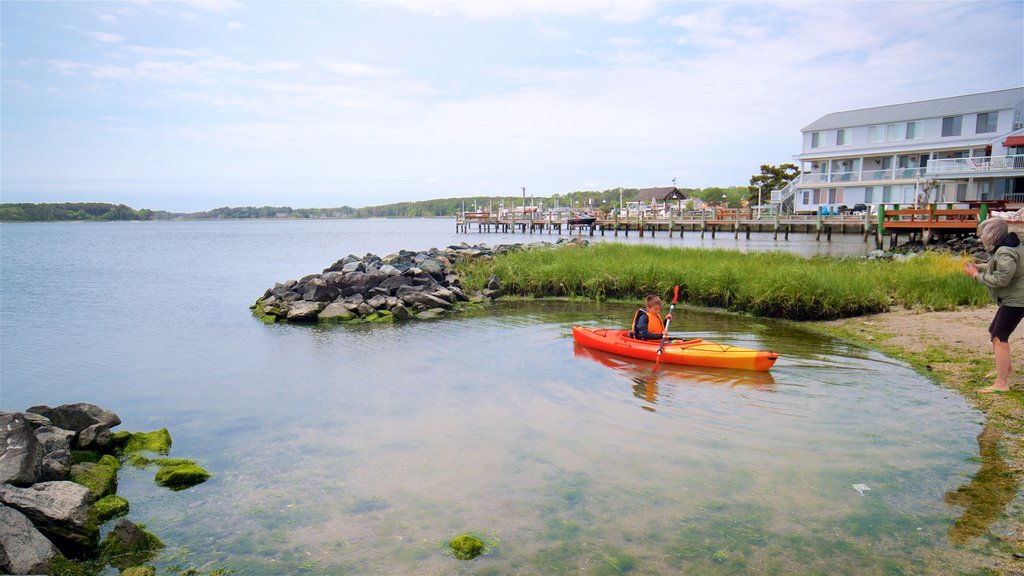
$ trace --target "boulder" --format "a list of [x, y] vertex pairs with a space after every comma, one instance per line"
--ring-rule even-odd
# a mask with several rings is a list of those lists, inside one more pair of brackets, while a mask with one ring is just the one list
[[118, 461], [111, 456], [106, 455], [96, 463], [86, 462], [72, 465], [70, 472], [70, 479], [74, 482], [87, 487], [93, 494], [96, 500], [115, 493], [117, 488], [117, 474], [119, 467]]
[[397, 304], [390, 309], [395, 319], [402, 321], [407, 320], [411, 318], [411, 314], [407, 308], [401, 304]]
[[204, 482], [211, 477], [210, 473], [201, 467], [191, 462], [177, 465], [162, 466], [158, 471], [155, 477], [156, 484], [175, 490], [182, 490]]
[[368, 303], [364, 302], [359, 304], [357, 308], [357, 313], [361, 316], [368, 316], [374, 313], [377, 310], [368, 304]]
[[419, 263], [419, 268], [424, 272], [438, 279], [442, 279], [444, 276], [445, 266], [440, 260], [433, 258], [428, 258]]
[[361, 294], [356, 293], [344, 299], [344, 303], [351, 303], [357, 305], [365, 301], [365, 297]]
[[496, 276], [493, 275], [488, 278], [484, 287], [489, 290], [496, 291], [501, 289], [501, 283], [500, 279]]
[[392, 275], [380, 283], [379, 287], [387, 290], [391, 293], [404, 286], [412, 285], [412, 279], [408, 277], [400, 275]]
[[160, 539], [129, 520], [122, 518], [107, 535], [100, 546], [102, 558], [118, 568], [126, 569], [150, 560], [154, 558], [159, 550], [165, 546]]
[[346, 264], [342, 266], [341, 272], [345, 273], [356, 272], [362, 272], [366, 269], [362, 261], [353, 261]]
[[281, 302], [286, 303], [297, 301], [301, 299], [302, 295], [297, 292], [293, 291], [289, 291], [279, 296]]
[[72, 442], [75, 436], [74, 432], [51, 426], [36, 428], [35, 433], [36, 437], [42, 447], [44, 454], [49, 454], [59, 450], [65, 450], [70, 451]]
[[392, 296], [388, 296], [385, 300], [385, 305], [387, 309], [391, 309], [400, 304], [399, 298]]
[[380, 272], [390, 277], [398, 276], [401, 275], [401, 271], [395, 267], [386, 263], [381, 265], [379, 269]]
[[378, 295], [386, 297], [389, 296], [390, 292], [388, 289], [377, 286], [367, 291], [366, 297], [370, 298]]
[[417, 318], [422, 320], [426, 320], [435, 318], [443, 314], [445, 310], [441, 308], [435, 308], [423, 311], [417, 314]]
[[77, 447], [83, 450], [104, 451], [111, 447], [112, 436], [109, 427], [103, 424], [95, 424], [83, 430], [78, 434], [77, 443]]
[[329, 302], [335, 299], [339, 293], [338, 289], [332, 284], [322, 279], [318, 278], [307, 284], [307, 288], [303, 295], [303, 300], [317, 302]]
[[53, 481], [66, 480], [70, 477], [71, 464], [71, 454], [69, 450], [59, 449], [51, 452], [43, 457], [40, 481]]
[[366, 301], [366, 304], [376, 310], [386, 309], [387, 297], [378, 294]]
[[52, 424], [49, 419], [42, 415], [30, 412], [24, 412], [20, 414], [33, 429], [37, 429], [43, 427], [51, 426]]
[[73, 431], [77, 433], [95, 424], [105, 424], [109, 429], [121, 424], [120, 418], [113, 412], [95, 405], [86, 403], [76, 403], [74, 404], [67, 404], [51, 408], [47, 406], [35, 406], [28, 409], [28, 411], [44, 416], [51, 421], [52, 426]]
[[29, 485], [37, 482], [42, 472], [43, 449], [31, 427], [21, 413], [1, 412], [0, 417], [0, 484], [7, 483], [18, 485]]
[[423, 286], [417, 286], [407, 285], [405, 286], [400, 286], [395, 292], [395, 296], [399, 298], [412, 294], [417, 294], [424, 293], [427, 288]]
[[158, 430], [149, 432], [119, 432], [113, 434], [113, 443], [125, 453], [129, 454], [144, 451], [148, 451], [163, 454], [169, 453], [173, 441], [171, 436], [166, 428], [162, 428]]
[[314, 321], [319, 313], [325, 308], [325, 304], [321, 302], [313, 302], [301, 301], [293, 304], [288, 311], [287, 320], [295, 322]]
[[401, 299], [405, 305], [421, 304], [429, 308], [451, 309], [453, 305], [449, 302], [430, 294], [422, 293], [417, 294], [413, 293], [402, 297]]
[[95, 549], [98, 543], [99, 532], [97, 523], [92, 513], [93, 496], [89, 489], [73, 482], [59, 481], [55, 482], [41, 482], [27, 488], [22, 488], [6, 485], [0, 485], [0, 503], [16, 509], [22, 513], [67, 556], [79, 556]]
[[125, 498], [115, 495], [109, 495], [95, 502], [95, 509], [98, 522], [103, 523], [113, 518], [126, 515], [130, 509], [129, 503]]
[[0, 572], [13, 575], [36, 574], [49, 574], [52, 559], [59, 553], [54, 545], [36, 529], [25, 515], [15, 509], [5, 506], [0, 506]]
[[446, 301], [453, 304], [456, 300], [456, 296], [452, 291], [448, 289], [443, 288], [432, 291], [431, 295], [435, 297]]
[[339, 322], [352, 319], [356, 316], [344, 303], [335, 302], [328, 305], [318, 315], [318, 321], [325, 322]]

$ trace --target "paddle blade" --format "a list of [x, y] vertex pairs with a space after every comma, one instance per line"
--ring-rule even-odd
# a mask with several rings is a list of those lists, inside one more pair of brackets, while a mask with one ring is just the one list
[[673, 305], [677, 302], [679, 294], [679, 287], [677, 284], [674, 288], [674, 292], [672, 302]]

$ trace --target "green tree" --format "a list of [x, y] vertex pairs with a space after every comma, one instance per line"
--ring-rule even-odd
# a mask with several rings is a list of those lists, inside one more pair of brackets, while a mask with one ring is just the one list
[[775, 166], [765, 164], [760, 167], [761, 173], [754, 175], [750, 178], [749, 195], [749, 199], [754, 202], [758, 201], [759, 183], [762, 197], [762, 202], [770, 197], [771, 191], [780, 190], [797, 177], [801, 172], [799, 168], [794, 164], [790, 163], [786, 163]]

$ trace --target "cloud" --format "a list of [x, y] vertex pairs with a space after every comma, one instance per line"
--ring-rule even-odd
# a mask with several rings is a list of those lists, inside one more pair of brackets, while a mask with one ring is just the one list
[[224, 13], [241, 8], [242, 4], [236, 0], [185, 0], [185, 3], [189, 4], [201, 10], [223, 14]]
[[480, 19], [540, 15], [588, 16], [597, 15], [606, 21], [621, 22], [631, 22], [646, 18], [654, 12], [657, 3], [652, 0], [523, 0], [516, 1], [483, 0], [384, 0], [413, 12], [439, 16], [458, 14], [471, 18]]
[[245, 26], [243, 23], [236, 21], [229, 21], [226, 25], [225, 30], [230, 31], [239, 30], [245, 28]]
[[106, 14], [101, 14], [96, 18], [101, 22], [109, 24], [113, 24], [118, 22], [117, 16], [108, 13]]
[[106, 43], [119, 43], [123, 41], [123, 37], [120, 35], [112, 33], [97, 31], [86, 31], [85, 35], [98, 41]]
[[380, 77], [395, 76], [402, 73], [401, 69], [380, 67], [360, 62], [346, 61], [325, 62], [324, 67], [333, 72], [344, 76], [365, 77]]

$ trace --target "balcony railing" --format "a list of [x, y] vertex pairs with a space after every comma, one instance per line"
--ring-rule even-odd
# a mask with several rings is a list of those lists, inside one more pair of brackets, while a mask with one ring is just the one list
[[1024, 155], [1010, 155], [1004, 156], [943, 159], [938, 159], [930, 161], [927, 168], [927, 175], [941, 175], [961, 173], [972, 173], [998, 171], [1009, 171], [1024, 170]]
[[800, 176], [799, 184], [820, 184], [883, 181], [913, 179], [925, 176], [925, 168], [908, 168], [871, 169], [855, 171], [834, 172], [830, 174], [822, 173], [805, 173]]

